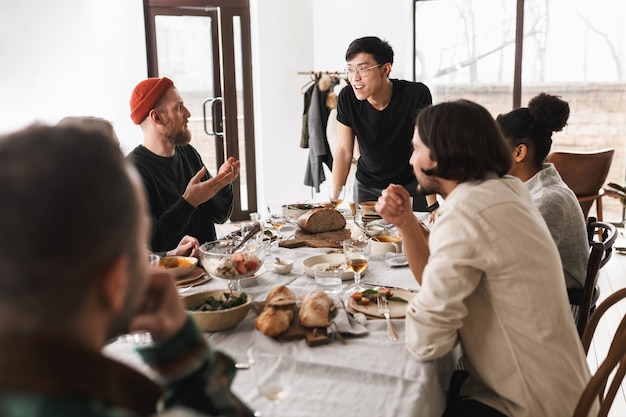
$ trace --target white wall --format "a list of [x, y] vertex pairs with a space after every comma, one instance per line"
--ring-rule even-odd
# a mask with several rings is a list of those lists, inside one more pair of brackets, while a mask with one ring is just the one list
[[[125, 153], [141, 142], [141, 132], [129, 119], [129, 96], [136, 83], [147, 76], [142, 0], [68, 0], [53, 2], [34, 0], [0, 1], [0, 133], [8, 132], [38, 121], [54, 123], [66, 115], [97, 115], [113, 121]], [[260, 209], [268, 203], [304, 201], [313, 197], [311, 189], [303, 185], [308, 150], [299, 148], [303, 101], [300, 89], [309, 77], [296, 74], [300, 71], [339, 71], [345, 66], [344, 55], [349, 42], [360, 36], [376, 35], [389, 41], [397, 54], [393, 75], [402, 78], [410, 75], [411, 11], [412, 0], [251, 0], [253, 44], [253, 72], [258, 169], [257, 176]]]
[[0, 132], [11, 131], [37, 121], [53, 124], [66, 115], [97, 115], [113, 121], [124, 149], [129, 150], [140, 141], [140, 132], [129, 119], [129, 96], [137, 81], [147, 76], [142, 0], [66, 0], [62, 2], [45, 2], [37, 0], [2, 1], [0, 3], [0, 110]]

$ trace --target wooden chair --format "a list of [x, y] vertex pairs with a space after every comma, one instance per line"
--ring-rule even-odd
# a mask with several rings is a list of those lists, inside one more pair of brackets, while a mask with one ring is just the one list
[[602, 197], [604, 193], [603, 186], [608, 174], [614, 153], [614, 149], [608, 148], [600, 150], [585, 152], [576, 152], [556, 151], [549, 154], [547, 158], [547, 162], [553, 163], [564, 181], [574, 192], [578, 199], [585, 218], [587, 218], [594, 201], [596, 202], [597, 219], [602, 222]]
[[[617, 328], [606, 357], [588, 383], [580, 397], [574, 412], [573, 417], [588, 417], [589, 411], [595, 402], [599, 400], [600, 404], [599, 416], [607, 416], [612, 404], [626, 373], [626, 317], [624, 317]], [[600, 304], [591, 316], [582, 338], [582, 343], [586, 353], [587, 353], [599, 321], [610, 307], [626, 297], [626, 287], [612, 294]], [[606, 388], [609, 378], [613, 374], [608, 390]]]
[[[610, 223], [598, 221], [592, 217], [588, 219], [587, 228], [590, 244], [590, 251], [585, 281], [584, 289], [568, 289], [568, 296], [576, 321], [577, 328], [581, 338], [593, 309], [594, 301], [600, 292], [597, 288], [597, 279], [599, 270], [607, 263], [612, 254], [612, 247], [618, 235], [616, 227]], [[601, 235], [601, 240], [596, 240], [597, 235]]]

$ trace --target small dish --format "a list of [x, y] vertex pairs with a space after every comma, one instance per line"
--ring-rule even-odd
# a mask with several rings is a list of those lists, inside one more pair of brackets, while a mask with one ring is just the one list
[[274, 261], [273, 266], [274, 271], [279, 274], [286, 274], [290, 273], [293, 268], [294, 264], [294, 260], [280, 259], [280, 263], [276, 260]]
[[197, 265], [198, 259], [194, 257], [176, 256], [165, 256], [161, 258], [159, 263], [159, 267], [164, 268], [173, 273], [176, 278], [182, 277], [192, 272]]

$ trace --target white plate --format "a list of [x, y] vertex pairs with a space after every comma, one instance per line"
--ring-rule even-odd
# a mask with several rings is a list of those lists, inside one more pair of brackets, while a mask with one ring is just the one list
[[[371, 302], [366, 306], [359, 304], [351, 298], [349, 300], [349, 305], [353, 310], [364, 313], [364, 314], [375, 317], [385, 317], [380, 313], [378, 311], [377, 303]], [[391, 318], [404, 318], [406, 315], [406, 310], [408, 303], [397, 301], [390, 301], [388, 302]], [[397, 290], [393, 289], [391, 293], [395, 296], [400, 297], [409, 302], [416, 296], [416, 293], [403, 290]]]
[[[254, 279], [260, 276], [264, 273], [266, 272], [265, 266], [261, 266], [261, 267], [254, 275], [240, 278], [241, 281]], [[209, 275], [214, 278], [221, 279], [232, 280], [228, 278], [223, 278], [212, 274]], [[233, 281], [237, 278], [232, 278]]]
[[[323, 255], [319, 255], [310, 257], [303, 260], [303, 265], [306, 273], [311, 277], [315, 278], [315, 272], [316, 266], [323, 266], [323, 264], [335, 264], [342, 265], [341, 268], [345, 271], [342, 275], [342, 280], [352, 280], [354, 277], [354, 273], [350, 270], [348, 268], [345, 262], [345, 258], [343, 254], [327, 254]], [[362, 277], [368, 269], [367, 269], [362, 273]]]

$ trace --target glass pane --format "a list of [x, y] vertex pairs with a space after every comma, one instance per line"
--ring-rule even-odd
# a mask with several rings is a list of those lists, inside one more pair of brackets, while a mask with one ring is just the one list
[[516, 1], [495, 0], [437, 0], [437, 1], [416, 1], [416, 58], [417, 80], [425, 83], [431, 90], [434, 102], [466, 98], [480, 103], [490, 110], [494, 115], [511, 109], [514, 70]]
[[243, 80], [242, 44], [241, 21], [240, 16], [233, 16], [233, 37], [234, 49], [235, 71], [235, 77], [237, 104], [237, 123], [238, 139], [239, 157], [241, 165], [240, 180], [241, 211], [248, 211], [248, 187], [246, 175], [247, 169], [245, 130], [244, 122], [245, 118], [244, 103], [244, 98], [245, 94]]
[[[158, 64], [158, 72], [160, 76], [165, 76], [173, 80], [191, 114], [188, 126], [192, 133], [192, 139], [191, 143], [198, 151], [208, 169], [215, 175], [218, 169], [215, 153], [215, 137], [205, 134], [203, 119], [203, 102], [206, 98], [214, 97], [213, 81], [214, 73], [212, 34], [212, 18], [205, 16], [174, 16], [167, 15], [155, 17]], [[210, 133], [212, 128], [211, 108], [207, 105], [207, 127]]]
[[[623, 17], [626, 13], [626, 3], [621, 0], [603, 0], [595, 2], [575, 0], [525, 0], [525, 36], [523, 52], [522, 94], [522, 105], [527, 105], [529, 99], [541, 92], [559, 95], [570, 104], [570, 118], [564, 130], [553, 135], [552, 150], [592, 150], [611, 147], [616, 150], [607, 181], [624, 185], [626, 173], [624, 139], [626, 132], [626, 28], [623, 24]], [[603, 220], [620, 222], [623, 217], [622, 207], [617, 199], [605, 197], [603, 201]], [[588, 215], [596, 216], [595, 204]]]

